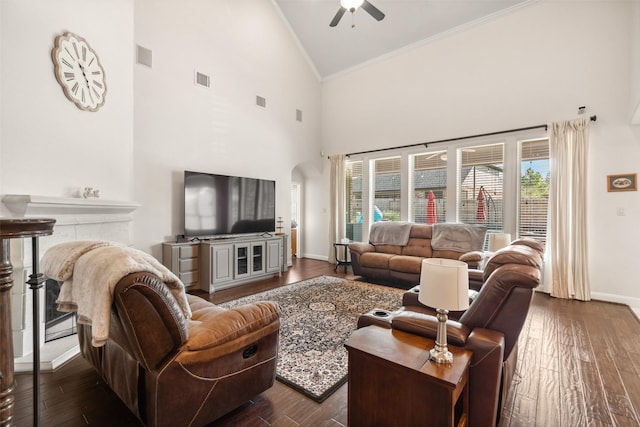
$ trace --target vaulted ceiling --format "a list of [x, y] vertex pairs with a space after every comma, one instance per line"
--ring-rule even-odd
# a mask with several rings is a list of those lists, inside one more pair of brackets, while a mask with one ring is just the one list
[[478, 23], [534, 0], [370, 0], [371, 4], [385, 14], [384, 20], [376, 21], [366, 10], [359, 8], [352, 14], [347, 11], [335, 27], [329, 27], [330, 23], [340, 8], [340, 0], [274, 0], [304, 49], [322, 79], [326, 79], [369, 62], [421, 44], [449, 33]]

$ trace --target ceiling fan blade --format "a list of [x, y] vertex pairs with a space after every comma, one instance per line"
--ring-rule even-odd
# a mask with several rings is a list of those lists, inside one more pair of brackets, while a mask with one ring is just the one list
[[372, 17], [378, 21], [380, 21], [385, 18], [385, 14], [383, 13], [377, 8], [369, 2], [365, 0], [361, 6], [364, 10], [368, 12]]
[[342, 17], [346, 11], [347, 10], [343, 7], [340, 7], [330, 24], [330, 27], [335, 27], [339, 22]]

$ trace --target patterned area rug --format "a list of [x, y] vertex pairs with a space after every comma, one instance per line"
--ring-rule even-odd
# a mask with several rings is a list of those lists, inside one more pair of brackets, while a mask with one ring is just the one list
[[276, 301], [282, 310], [279, 355], [277, 366], [277, 379], [317, 401], [321, 402], [342, 385], [347, 380], [348, 356], [344, 344], [356, 326], [359, 315], [365, 313], [374, 308], [394, 310], [400, 307], [404, 290], [361, 282], [347, 280], [329, 276], [321, 276], [219, 305], [228, 308], [252, 302], [264, 300]]

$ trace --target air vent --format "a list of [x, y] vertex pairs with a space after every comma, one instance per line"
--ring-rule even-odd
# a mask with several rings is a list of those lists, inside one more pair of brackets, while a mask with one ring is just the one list
[[195, 84], [205, 87], [209, 88], [210, 86], [210, 76], [207, 75], [196, 71], [195, 76]]
[[298, 122], [302, 122], [302, 110], [298, 109], [296, 109], [296, 119]]
[[256, 105], [260, 106], [261, 107], [266, 108], [266, 98], [260, 96], [256, 96]]
[[149, 67], [152, 68], [152, 52], [151, 50], [138, 45], [136, 45], [137, 47], [137, 58], [136, 60], [138, 64], [144, 65]]

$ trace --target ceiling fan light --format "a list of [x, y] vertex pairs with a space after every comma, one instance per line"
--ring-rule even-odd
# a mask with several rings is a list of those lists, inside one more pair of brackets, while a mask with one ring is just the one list
[[358, 9], [364, 2], [364, 0], [340, 0], [340, 3], [342, 7], [348, 10], [352, 11]]

